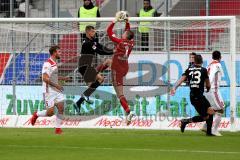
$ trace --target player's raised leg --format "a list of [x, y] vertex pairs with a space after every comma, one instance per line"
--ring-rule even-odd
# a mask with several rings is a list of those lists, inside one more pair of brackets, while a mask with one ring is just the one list
[[90, 83], [88, 87], [83, 93], [80, 98], [76, 103], [76, 107], [79, 113], [80, 113], [81, 105], [85, 100], [87, 103], [92, 104], [92, 103], [89, 98], [89, 97], [103, 82], [104, 81], [104, 77], [102, 75], [98, 73], [96, 76], [96, 81], [92, 83]]
[[54, 111], [53, 112], [54, 109], [52, 108], [54, 107], [50, 108], [46, 110], [39, 111], [35, 111], [32, 116], [30, 122], [31, 120], [31, 125], [33, 125], [34, 126], [36, 122], [36, 121], [38, 118], [39, 117], [48, 117], [53, 115]]
[[182, 119], [181, 122], [180, 126], [181, 130], [181, 132], [184, 132], [185, 130], [186, 125], [190, 123], [194, 123], [201, 122], [205, 121], [203, 117], [201, 116], [194, 116], [194, 117], [187, 119]]
[[112, 59], [106, 59], [104, 62], [96, 67], [97, 72], [102, 72], [111, 66], [112, 61], [110, 60]]

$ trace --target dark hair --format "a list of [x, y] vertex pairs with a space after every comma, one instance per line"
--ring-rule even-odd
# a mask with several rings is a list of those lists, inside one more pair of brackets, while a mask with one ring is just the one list
[[192, 52], [188, 55], [192, 55], [195, 56], [198, 55], [194, 52]]
[[127, 32], [127, 39], [130, 40], [134, 38], [134, 34], [133, 31], [129, 30]]
[[56, 45], [54, 45], [50, 47], [49, 51], [50, 55], [51, 55], [59, 49], [60, 49], [60, 47]]
[[196, 54], [194, 58], [194, 63], [197, 64], [202, 64], [203, 62], [202, 56], [200, 54]]
[[151, 3], [151, 0], [143, 0], [143, 2], [146, 1], [150, 3]]
[[213, 60], [217, 60], [221, 59], [221, 55], [220, 51], [214, 51], [212, 54], [212, 58]]
[[86, 32], [90, 30], [95, 29], [94, 26], [88, 25], [87, 27], [86, 25], [85, 32]]

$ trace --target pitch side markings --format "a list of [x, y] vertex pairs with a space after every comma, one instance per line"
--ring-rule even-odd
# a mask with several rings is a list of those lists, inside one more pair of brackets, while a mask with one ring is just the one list
[[135, 151], [141, 151], [158, 152], [180, 152], [197, 153], [201, 153], [218, 154], [240, 154], [240, 152], [233, 152], [215, 151], [197, 150], [178, 150], [160, 149], [155, 149], [137, 148], [114, 148], [106, 147], [108, 148], [102, 147], [104, 148], [96, 147], [87, 147], [69, 146], [36, 146], [18, 145], [0, 145], [0, 147], [9, 147], [26, 148], [37, 148], [56, 149], [77, 149], [94, 150], [118, 150]]

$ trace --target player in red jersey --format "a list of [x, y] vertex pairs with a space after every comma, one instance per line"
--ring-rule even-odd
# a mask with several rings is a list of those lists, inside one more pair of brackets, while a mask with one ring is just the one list
[[134, 44], [134, 34], [130, 29], [130, 25], [128, 21], [128, 17], [125, 17], [124, 20], [126, 22], [125, 31], [122, 36], [122, 38], [118, 38], [113, 31], [114, 26], [116, 22], [116, 20], [112, 22], [111, 23], [108, 27], [107, 29], [107, 33], [109, 37], [115, 44], [114, 54], [113, 54], [111, 67], [112, 73], [112, 80], [114, 88], [122, 106], [124, 109], [127, 115], [126, 119], [127, 121], [127, 125], [131, 124], [131, 120], [134, 115], [130, 110], [128, 103], [123, 93], [123, 79], [126, 75], [128, 71], [129, 68], [128, 63], [128, 58], [133, 48]]

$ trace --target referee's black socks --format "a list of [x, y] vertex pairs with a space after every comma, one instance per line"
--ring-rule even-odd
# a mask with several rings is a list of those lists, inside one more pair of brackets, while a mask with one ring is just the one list
[[188, 123], [197, 122], [202, 122], [205, 120], [200, 116], [195, 116], [193, 117], [188, 119], [184, 119], [184, 122], [188, 124]]
[[101, 85], [101, 83], [97, 80], [91, 84], [88, 88], [88, 89], [84, 91], [83, 95], [87, 97], [88, 97], [95, 91], [97, 87]]
[[208, 135], [212, 134], [212, 130], [211, 132], [212, 128], [213, 118], [213, 115], [209, 115], [209, 117], [206, 121], [207, 127], [207, 133]]
[[200, 116], [195, 116], [191, 118], [192, 120], [192, 122], [203, 122], [205, 120]]

